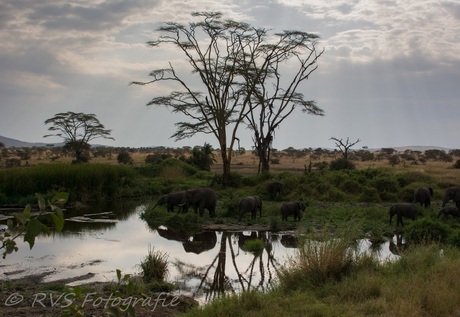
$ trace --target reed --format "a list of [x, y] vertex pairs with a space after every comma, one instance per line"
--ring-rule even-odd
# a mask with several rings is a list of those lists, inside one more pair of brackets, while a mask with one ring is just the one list
[[69, 192], [73, 200], [84, 200], [111, 198], [117, 197], [124, 187], [131, 185], [134, 180], [136, 173], [132, 167], [124, 165], [94, 164], [47, 164], [21, 168], [7, 169], [0, 170], [0, 192], [10, 199], [12, 203], [15, 199], [36, 193], [49, 194], [59, 191]]

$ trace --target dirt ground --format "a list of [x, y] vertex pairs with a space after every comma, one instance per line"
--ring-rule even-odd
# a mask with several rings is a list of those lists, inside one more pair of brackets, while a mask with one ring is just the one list
[[[49, 273], [42, 274], [29, 276], [19, 279], [8, 281], [3, 280], [0, 292], [0, 316], [22, 317], [86, 316], [108, 316], [111, 309], [117, 309], [121, 316], [128, 316], [127, 306], [134, 307], [136, 317], [153, 316], [166, 317], [175, 316], [199, 304], [194, 300], [184, 296], [180, 296], [163, 293], [153, 293], [134, 295], [119, 295], [109, 283], [102, 283], [84, 284], [80, 286], [80, 291], [76, 288], [62, 288], [62, 285], [88, 278], [87, 275], [71, 279], [49, 282], [42, 281]], [[76, 308], [82, 308], [80, 316]]]

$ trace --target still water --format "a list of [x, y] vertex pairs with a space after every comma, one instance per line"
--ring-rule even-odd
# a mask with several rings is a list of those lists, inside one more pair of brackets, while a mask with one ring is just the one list
[[[147, 202], [123, 202], [109, 207], [87, 209], [78, 212], [66, 211], [66, 222], [63, 232], [47, 236], [39, 236], [31, 251], [27, 245], [17, 239], [19, 251], [0, 260], [0, 275], [2, 280], [13, 279], [28, 275], [50, 272], [43, 281], [78, 278], [77, 281], [69, 281], [69, 285], [100, 281], [112, 281], [116, 279], [116, 269], [120, 269], [123, 274], [134, 274], [140, 272], [139, 265], [147, 255], [150, 249], [164, 252], [168, 255], [169, 265], [169, 275], [167, 280], [180, 286], [178, 293], [191, 296], [204, 303], [224, 293], [238, 293], [244, 290], [257, 289], [263, 291], [270, 289], [276, 280], [277, 270], [296, 254], [296, 242], [291, 233], [249, 232], [207, 231], [191, 236], [162, 227], [152, 229], [139, 217], [146, 208]], [[262, 252], [256, 255], [244, 249], [244, 241], [257, 238], [263, 240], [265, 247]], [[387, 259], [393, 257], [386, 243], [376, 253], [380, 258]], [[369, 243], [363, 239], [361, 243], [363, 249], [369, 249]]]

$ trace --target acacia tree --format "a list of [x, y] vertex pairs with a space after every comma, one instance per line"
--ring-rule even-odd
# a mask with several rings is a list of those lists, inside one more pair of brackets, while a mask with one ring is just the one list
[[355, 141], [354, 142], [350, 142], [349, 137], [344, 141], [343, 139], [339, 139], [334, 137], [332, 137], [329, 139], [335, 141], [335, 144], [339, 149], [342, 154], [344, 160], [348, 161], [348, 154], [351, 147], [352, 147], [361, 141], [359, 138]]
[[[256, 81], [249, 83], [243, 73], [247, 72], [247, 67], [241, 61], [245, 54], [245, 48], [260, 40], [265, 30], [252, 27], [248, 24], [230, 20], [222, 20], [222, 14], [218, 12], [196, 12], [191, 15], [200, 19], [198, 22], [191, 22], [187, 25], [172, 22], [166, 23], [157, 30], [162, 34], [157, 40], [146, 43], [151, 47], [156, 47], [162, 44], [171, 44], [180, 50], [185, 56], [192, 70], [190, 77], [180, 76], [170, 62], [169, 68], [153, 70], [150, 74], [154, 79], [147, 82], [133, 82], [132, 84], [146, 85], [163, 81], [172, 81], [177, 83], [182, 90], [178, 91], [173, 91], [168, 95], [153, 98], [147, 105], [167, 106], [174, 113], [182, 113], [193, 122], [176, 122], [177, 129], [173, 137], [177, 140], [193, 137], [196, 133], [213, 134], [219, 142], [221, 156], [223, 163], [223, 181], [229, 181], [232, 155], [238, 129], [248, 112], [249, 101]], [[197, 90], [198, 85], [202, 91]]]
[[[298, 92], [300, 84], [307, 79], [317, 68], [317, 61], [324, 51], [324, 49], [318, 52], [316, 46], [317, 35], [299, 31], [286, 31], [272, 35], [269, 43], [267, 30], [263, 30], [251, 44], [244, 47], [244, 53], [240, 59], [240, 64], [243, 70], [243, 74], [247, 82], [247, 93], [250, 97], [248, 111], [246, 115], [246, 123], [253, 132], [253, 140], [259, 160], [259, 172], [268, 172], [270, 168], [270, 160], [271, 146], [276, 130], [287, 117], [291, 115], [296, 108], [300, 108], [305, 113], [324, 116], [323, 110], [318, 107], [314, 101], [305, 100], [303, 94]], [[288, 66], [296, 70], [287, 76], [281, 74], [281, 66]]]
[[99, 138], [111, 139], [114, 140], [114, 138], [110, 136], [111, 130], [106, 128], [100, 123], [95, 114], [90, 114], [70, 112], [59, 113], [44, 122], [51, 125], [47, 130], [55, 132], [44, 136], [44, 137], [57, 136], [64, 139], [65, 147], [70, 149], [74, 152], [75, 158], [75, 162], [86, 162], [89, 158], [83, 154], [85, 151], [89, 150], [90, 146], [89, 142], [94, 139]]

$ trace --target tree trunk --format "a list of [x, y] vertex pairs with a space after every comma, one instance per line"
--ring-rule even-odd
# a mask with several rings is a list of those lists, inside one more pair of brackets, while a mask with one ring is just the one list
[[221, 149], [221, 156], [223, 164], [223, 182], [224, 184], [228, 184], [230, 180], [231, 168], [231, 152], [230, 150], [227, 154], [227, 150], [226, 147], [222, 146]]
[[257, 142], [257, 143], [256, 147], [259, 159], [259, 171], [258, 169], [259, 174], [262, 173], [268, 173], [270, 170], [270, 151], [271, 153], [270, 144], [272, 139], [270, 135], [265, 137], [261, 137]]

